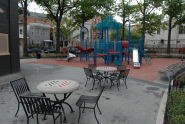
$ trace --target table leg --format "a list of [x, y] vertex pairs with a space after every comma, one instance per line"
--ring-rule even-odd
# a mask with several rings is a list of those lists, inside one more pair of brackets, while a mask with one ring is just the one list
[[65, 102], [65, 100], [69, 98], [69, 97], [72, 93], [71, 91], [70, 93], [66, 93], [64, 94], [64, 98], [61, 100], [60, 101], [56, 95], [55, 93], [54, 96], [56, 100], [56, 102], [60, 104], [62, 109], [62, 111], [64, 115], [64, 121], [62, 122], [67, 123], [67, 121], [64, 108], [62, 104], [64, 104], [69, 105], [67, 106], [71, 109], [71, 113], [75, 112], [74, 111], [72, 107], [69, 103]]

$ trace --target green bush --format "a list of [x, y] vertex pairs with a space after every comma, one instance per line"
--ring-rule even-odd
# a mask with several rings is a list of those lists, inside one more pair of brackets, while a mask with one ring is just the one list
[[167, 110], [170, 115], [171, 115], [171, 118], [173, 122], [173, 124], [185, 124], [185, 92], [181, 92], [171, 91], [169, 95], [168, 102], [168, 106], [169, 104], [168, 110]]

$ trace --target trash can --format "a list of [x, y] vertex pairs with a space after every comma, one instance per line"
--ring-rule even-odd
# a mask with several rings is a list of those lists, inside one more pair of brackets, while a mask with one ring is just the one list
[[41, 58], [41, 53], [39, 52], [36, 53], [36, 58], [39, 59]]

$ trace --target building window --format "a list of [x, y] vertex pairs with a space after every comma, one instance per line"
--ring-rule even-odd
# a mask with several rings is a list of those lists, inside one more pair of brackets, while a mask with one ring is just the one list
[[23, 30], [21, 29], [19, 30], [20, 34], [23, 34]]
[[8, 34], [6, 34], [0, 33], [0, 55], [9, 55], [10, 54], [9, 51], [9, 45]]
[[179, 34], [185, 34], [185, 26], [181, 25], [179, 27]]
[[157, 34], [159, 35], [160, 34], [160, 30], [161, 29], [157, 30]]

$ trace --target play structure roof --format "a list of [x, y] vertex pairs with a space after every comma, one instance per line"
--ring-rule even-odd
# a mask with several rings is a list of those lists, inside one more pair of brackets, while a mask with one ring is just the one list
[[113, 30], [122, 29], [122, 24], [118, 22], [114, 19], [113, 18], [112, 16], [109, 16], [107, 17], [101, 22], [96, 25], [96, 28], [99, 30]]

